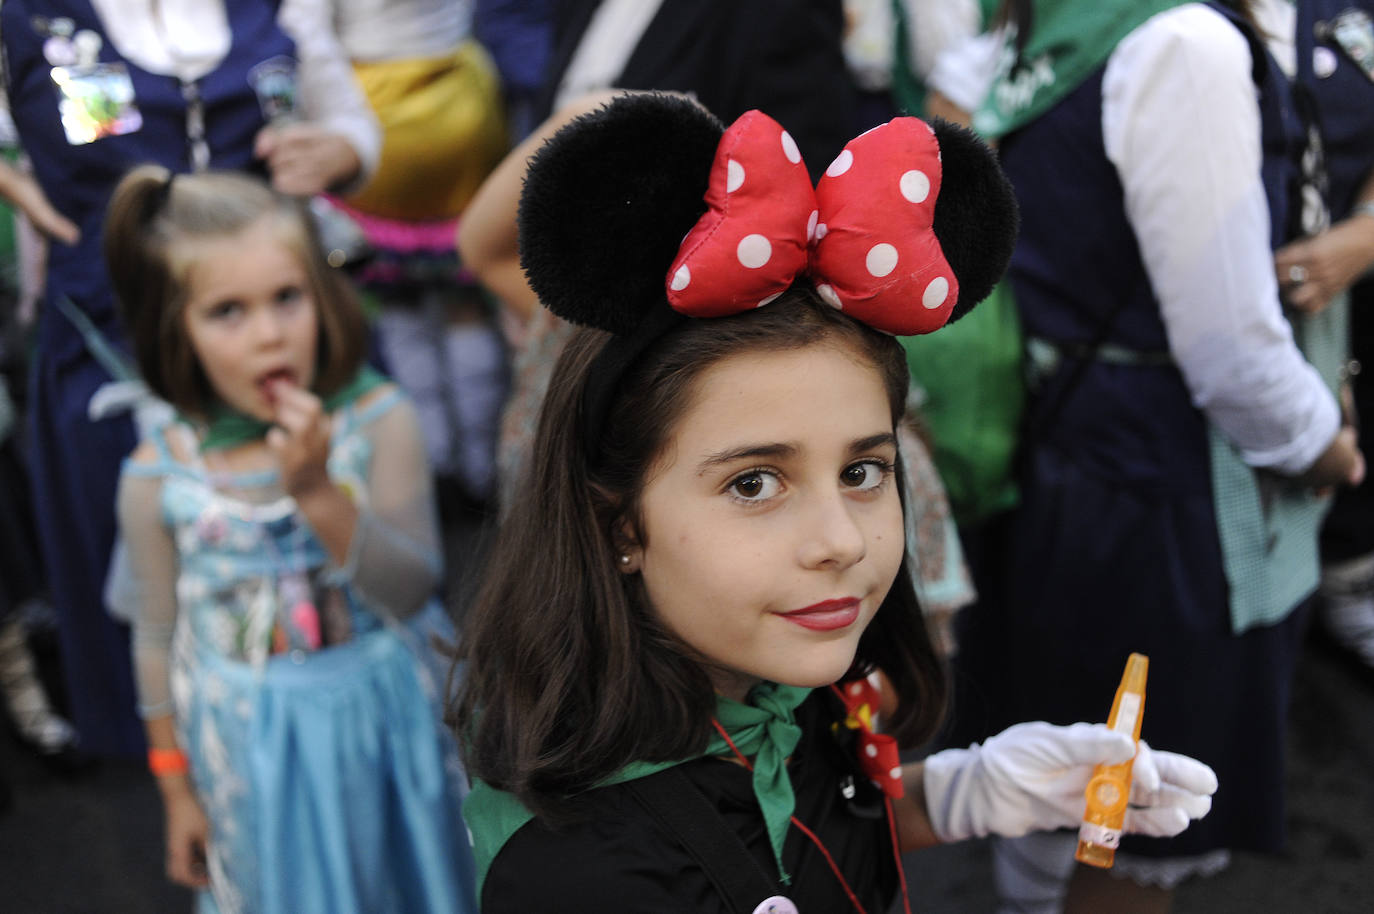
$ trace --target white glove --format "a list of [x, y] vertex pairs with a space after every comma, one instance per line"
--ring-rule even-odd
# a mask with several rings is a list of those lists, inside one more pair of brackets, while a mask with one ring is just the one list
[[[1065, 727], [1039, 722], [1016, 724], [981, 745], [939, 752], [925, 759], [923, 779], [928, 815], [935, 835], [946, 842], [994, 834], [1014, 838], [1032, 831], [1078, 826], [1085, 810], [1085, 790], [1096, 764], [1119, 764], [1131, 758], [1134, 750], [1130, 737], [1110, 730], [1103, 724], [1080, 723]], [[1205, 764], [1176, 753], [1152, 751], [1142, 739], [1134, 764], [1130, 804], [1123, 825], [1124, 831], [1156, 836], [1173, 836], [1183, 831], [1191, 820], [1207, 815], [1217, 784], [1215, 773]]]

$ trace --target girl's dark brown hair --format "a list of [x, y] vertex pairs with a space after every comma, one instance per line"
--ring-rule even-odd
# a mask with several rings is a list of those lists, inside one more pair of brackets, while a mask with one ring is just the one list
[[[895, 427], [905, 406], [908, 378], [904, 353], [895, 339], [865, 328], [822, 303], [808, 285], [799, 284], [769, 306], [727, 318], [686, 321], [657, 341], [624, 375], [606, 421], [598, 454], [588, 457], [582, 434], [583, 389], [608, 333], [584, 328], [575, 332], [554, 369], [527, 470], [507, 520], [492, 547], [485, 579], [466, 617], [459, 655], [464, 683], [449, 716], [464, 747], [469, 774], [516, 796], [533, 814], [555, 821], [568, 815], [571, 799], [632, 761], [678, 760], [700, 754], [709, 739], [714, 689], [689, 648], [659, 623], [646, 601], [640, 577], [617, 571], [618, 542], [627, 523], [642, 544], [639, 502], [646, 478], [694, 396], [696, 380], [707, 367], [738, 353], [791, 350], [818, 344], [839, 345], [867, 360], [883, 378]], [[931, 737], [944, 712], [947, 687], [904, 561], [890, 592], [861, 639], [851, 674], [882, 668], [902, 699], [889, 729], [907, 746]]]
[[146, 165], [133, 169], [115, 188], [106, 215], [103, 236], [104, 257], [139, 370], [152, 391], [190, 416], [204, 416], [216, 397], [195, 356], [182, 318], [189, 291], [188, 276], [194, 261], [195, 243], [234, 236], [267, 216], [279, 219], [283, 227], [283, 242], [294, 249], [306, 271], [318, 313], [319, 333], [314, 393], [329, 396], [353, 378], [362, 362], [367, 338], [365, 318], [348, 281], [324, 261], [314, 224], [302, 202], [276, 193], [258, 179], [238, 173], [214, 172], [175, 176], [162, 166]]

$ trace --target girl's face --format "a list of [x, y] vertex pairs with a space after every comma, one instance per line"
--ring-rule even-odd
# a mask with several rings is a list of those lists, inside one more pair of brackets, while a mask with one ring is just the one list
[[841, 343], [823, 342], [798, 350], [738, 353], [711, 366], [696, 380], [695, 396], [650, 475], [641, 498], [642, 544], [632, 547], [625, 571], [641, 573], [650, 603], [664, 624], [701, 656], [718, 692], [741, 701], [760, 679], [813, 688], [835, 681], [850, 667], [862, 633], [884, 599], [900, 567], [904, 549], [902, 513], [894, 473], [896, 446], [888, 399], [878, 370]]
[[275, 414], [275, 389], [284, 382], [308, 389], [313, 380], [318, 334], [317, 311], [307, 273], [293, 245], [287, 242], [279, 218], [265, 216], [235, 235], [189, 242], [194, 246], [187, 280], [189, 293], [183, 313], [184, 327], [197, 359], [218, 397], [235, 410], [263, 421], [272, 421]]

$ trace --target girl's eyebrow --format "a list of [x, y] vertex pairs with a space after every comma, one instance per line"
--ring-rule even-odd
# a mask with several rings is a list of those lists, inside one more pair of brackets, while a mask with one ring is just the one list
[[[745, 445], [725, 450], [709, 456], [699, 464], [697, 476], [705, 475], [715, 467], [745, 458], [764, 459], [786, 459], [794, 457], [800, 452], [800, 447], [792, 443], [779, 442], [779, 443]], [[854, 440], [848, 447], [850, 454], [858, 454], [886, 446], [896, 447], [897, 443], [894, 434], [889, 431]]]
[[888, 446], [897, 447], [897, 440], [895, 434], [891, 432], [883, 432], [854, 441], [850, 446], [850, 454], [856, 454]]
[[797, 445], [789, 443], [774, 443], [768, 444], [745, 445], [725, 450], [709, 456], [699, 464], [697, 476], [704, 475], [716, 466], [745, 458], [786, 459], [794, 456], [801, 450]]

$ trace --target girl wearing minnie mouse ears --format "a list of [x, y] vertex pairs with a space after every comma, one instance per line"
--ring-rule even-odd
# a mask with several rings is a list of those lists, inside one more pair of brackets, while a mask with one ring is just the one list
[[[909, 580], [895, 430], [908, 391], [904, 356], [892, 334], [931, 332], [985, 296], [1004, 268], [1015, 232], [1015, 203], [990, 153], [968, 132], [903, 117], [852, 140], [813, 190], [795, 145], [776, 121], [752, 111], [727, 129], [690, 100], [648, 93], [621, 97], [559, 131], [532, 160], [519, 210], [522, 263], [543, 304], [580, 327], [557, 364], [531, 459], [465, 628], [463, 689], [452, 713], [475, 785], [464, 809], [476, 844], [483, 911], [885, 911], [905, 886], [899, 852], [945, 840], [1077, 825], [1092, 765], [1130, 759], [1132, 740], [1098, 725], [1021, 724], [975, 747], [901, 765], [897, 749], [929, 739], [941, 717], [947, 689]], [[1203, 764], [1140, 744], [1128, 830], [1173, 835], [1207, 811], [1216, 779]], [[878, 670], [896, 699], [878, 726]]]

